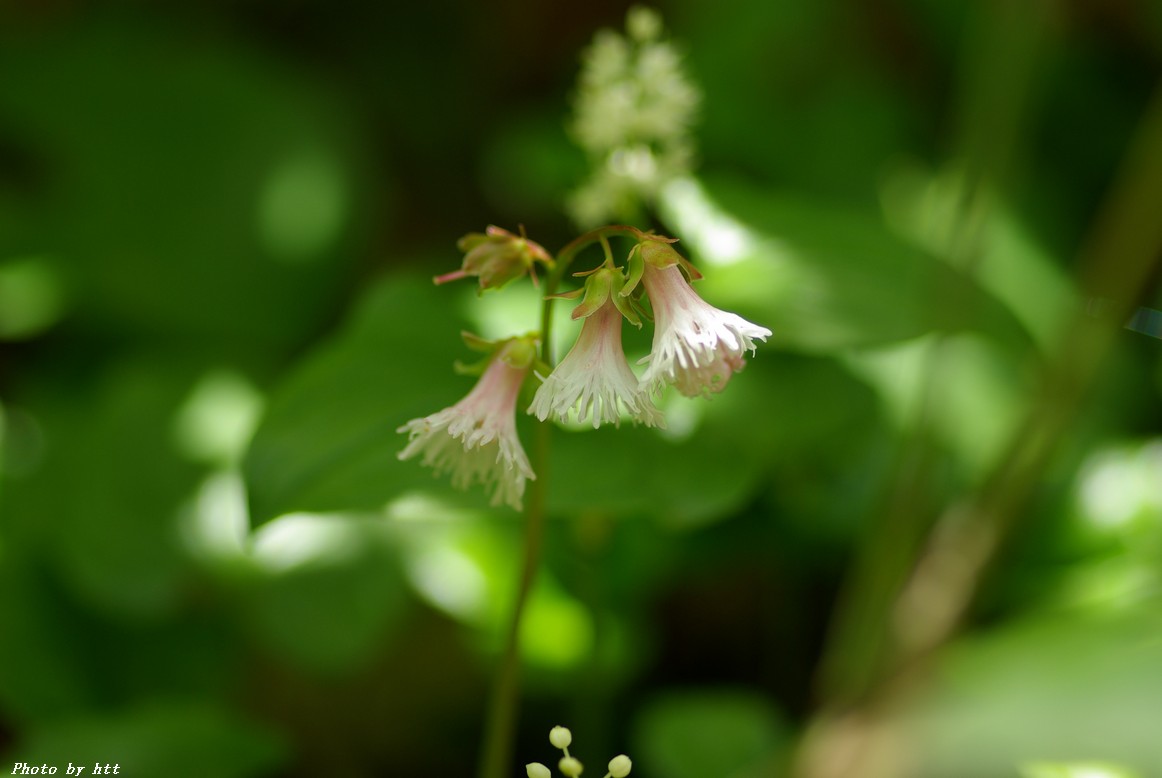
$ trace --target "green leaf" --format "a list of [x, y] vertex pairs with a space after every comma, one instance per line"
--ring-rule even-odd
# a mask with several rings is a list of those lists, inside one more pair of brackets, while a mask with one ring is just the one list
[[1009, 344], [1028, 345], [1028, 333], [1010, 311], [975, 281], [889, 231], [881, 222], [857, 210], [763, 191], [735, 183], [719, 183], [705, 188], [692, 178], [674, 183], [666, 192], [662, 210], [684, 238], [682, 244], [707, 276], [696, 288], [712, 304], [738, 312], [773, 330], [772, 346], [811, 352], [826, 352], [909, 339], [934, 331], [980, 330]]
[[[97, 12], [83, 20], [63, 20], [28, 34], [0, 28], [0, 112], [7, 118], [5, 139], [20, 155], [36, 161], [27, 174], [33, 185], [0, 201], [0, 225], [11, 221], [17, 229], [0, 237], [0, 258], [41, 256], [69, 299], [75, 324], [135, 340], [198, 336], [215, 338], [215, 353], [249, 347], [252, 353], [299, 342], [324, 318], [342, 275], [334, 270], [350, 256], [359, 232], [357, 159], [361, 152], [347, 108], [276, 61], [267, 60], [210, 30], [191, 32], [136, 17]], [[46, 304], [11, 326], [31, 327], [48, 316]]]
[[652, 701], [637, 713], [633, 727], [632, 755], [643, 774], [682, 778], [703, 778], [710, 776], [733, 778], [778, 774], [774, 769], [786, 759], [791, 740], [783, 719], [766, 699], [753, 692], [718, 689], [717, 690], [672, 692]]
[[194, 490], [201, 468], [183, 459], [175, 449], [172, 432], [174, 417], [198, 370], [179, 358], [168, 361], [166, 370], [158, 370], [151, 358], [137, 357], [111, 364], [93, 380], [77, 381], [67, 388], [33, 380], [23, 390], [30, 400], [25, 410], [47, 442], [42, 458], [25, 477], [11, 483], [6, 495], [6, 536], [29, 553], [43, 553], [53, 564], [61, 580], [79, 599], [122, 614], [159, 614], [174, 606], [190, 569], [177, 538], [177, 514], [181, 502]]
[[408, 602], [404, 581], [394, 551], [367, 522], [342, 516], [285, 516], [263, 527], [255, 536], [254, 553], [259, 563], [270, 573], [243, 592], [248, 622], [264, 645], [279, 655], [310, 670], [325, 673], [351, 672], [359, 669], [401, 624]]
[[1162, 657], [1157, 615], [1146, 608], [1113, 617], [1044, 617], [956, 643], [939, 660], [934, 681], [909, 707], [903, 716], [902, 741], [914, 745], [915, 775], [930, 778], [983, 778], [1013, 776], [1018, 766], [1036, 763], [1109, 762], [1143, 775], [1162, 774], [1162, 754], [1157, 747], [1157, 723], [1162, 717], [1162, 677], [1156, 672]]
[[760, 346], [759, 352], [723, 392], [708, 399], [682, 397], [672, 390], [662, 399], [670, 429], [661, 432], [642, 428], [563, 430], [554, 432], [548, 503], [554, 511], [568, 515], [595, 513], [652, 516], [672, 528], [689, 527], [726, 517], [761, 490], [771, 468], [781, 462], [796, 462], [808, 451], [826, 444], [836, 432], [846, 436], [874, 414], [873, 395], [830, 362], [769, 353]]
[[87, 774], [93, 774], [93, 765], [118, 765], [120, 775], [159, 775], [196, 778], [211, 775], [227, 778], [269, 774], [286, 760], [286, 745], [268, 730], [225, 709], [205, 704], [155, 701], [121, 712], [94, 714], [60, 719], [32, 729], [23, 741], [6, 754], [6, 764], [22, 762], [38, 766], [43, 763], [58, 767], [58, 775], [64, 774], [67, 765], [85, 765]]
[[0, 621], [4, 626], [4, 639], [0, 641], [0, 703], [7, 717], [17, 721], [56, 717], [67, 711], [90, 704], [94, 696], [94, 685], [78, 661], [73, 649], [85, 639], [84, 629], [64, 611], [63, 602], [26, 566], [5, 559], [0, 565]]
[[456, 310], [461, 297], [446, 289], [435, 288], [427, 277], [392, 276], [370, 291], [346, 327], [332, 340], [310, 355], [272, 396], [267, 413], [254, 438], [244, 464], [253, 521], [257, 526], [280, 514], [293, 511], [375, 510], [405, 491], [431, 490], [454, 495], [446, 479], [437, 479], [415, 462], [396, 459], [406, 440], [396, 429], [412, 418], [424, 416], [456, 402], [471, 388], [473, 379], [455, 376], [451, 365], [465, 354], [459, 332], [471, 328]]

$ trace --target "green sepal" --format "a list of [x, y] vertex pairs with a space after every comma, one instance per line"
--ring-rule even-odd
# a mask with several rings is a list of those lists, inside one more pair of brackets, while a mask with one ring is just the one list
[[585, 292], [583, 302], [572, 311], [571, 318], [575, 320], [590, 316], [602, 307], [609, 298], [612, 290], [613, 283], [611, 273], [605, 268], [598, 268], [607, 272], [594, 273], [587, 280], [584, 288]]
[[704, 277], [697, 268], [684, 257], [678, 254], [679, 260], [679, 265], [688, 282], [700, 280]]
[[493, 354], [502, 342], [494, 340], [489, 340], [465, 330], [461, 332], [461, 336], [466, 346], [471, 350], [480, 353]]
[[644, 287], [640, 285], [633, 291], [628, 301], [632, 307], [643, 320], [652, 323], [654, 319], [651, 308], [648, 303], [648, 298], [644, 291]]
[[492, 355], [471, 363], [467, 363], [457, 360], [453, 363], [453, 371], [459, 375], [481, 376], [492, 361]]
[[585, 291], [583, 287], [578, 288], [567, 292], [562, 292], [547, 296], [543, 299], [564, 299], [569, 300], [581, 298]]
[[635, 306], [634, 301], [630, 298], [618, 293], [611, 298], [615, 306], [624, 318], [639, 329], [643, 326], [637, 311], [634, 310]]
[[670, 267], [680, 263], [682, 259], [676, 250], [667, 242], [657, 240], [652, 238], [643, 241], [638, 244], [638, 251], [644, 261], [659, 269]]
[[495, 356], [502, 360], [512, 367], [517, 368], [528, 368], [537, 360], [537, 344], [540, 339], [539, 333], [525, 333], [527, 334], [508, 339], [502, 343]]
[[627, 262], [628, 276], [625, 283], [619, 293], [620, 297], [625, 298], [629, 296], [638, 286], [644, 273], [645, 262], [641, 255], [640, 249], [641, 243], [634, 245], [627, 258]]
[[550, 375], [553, 369], [549, 364], [538, 357], [534, 362], [532, 366], [532, 371], [536, 378], [536, 382], [538, 386]]
[[575, 277], [584, 277], [589, 276], [609, 266], [608, 262], [603, 262], [603, 264], [597, 266], [592, 269], [574, 272], [572, 275]]
[[688, 282], [700, 280], [703, 276], [692, 264], [675, 249], [668, 242], [652, 239], [638, 243], [639, 253], [644, 261], [659, 269], [663, 269], [677, 265]]
[[463, 330], [460, 335], [470, 350], [488, 355], [480, 360], [469, 364], [457, 360], [452, 367], [458, 374], [469, 375], [481, 375], [493, 359], [501, 359], [512, 367], [526, 368], [535, 362], [539, 333], [531, 333], [502, 340], [489, 340]]
[[488, 241], [488, 236], [482, 233], [470, 233], [461, 237], [456, 244], [459, 251], [466, 253], [480, 245]]
[[615, 267], [608, 267], [608, 274], [610, 289], [610, 299], [620, 314], [640, 329], [642, 324], [628, 297], [624, 295], [625, 277], [622, 271]]

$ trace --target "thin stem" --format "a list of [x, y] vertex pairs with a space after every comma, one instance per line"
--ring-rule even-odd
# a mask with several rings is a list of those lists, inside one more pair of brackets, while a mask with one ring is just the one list
[[[533, 467], [538, 476], [532, 483], [525, 515], [524, 552], [519, 582], [507, 630], [504, 650], [490, 702], [478, 772], [479, 778], [507, 778], [511, 766], [520, 698], [520, 636], [525, 610], [538, 570], [544, 531], [551, 424], [543, 423], [537, 427], [533, 456]], [[552, 348], [552, 318], [554, 295], [562, 277], [576, 255], [593, 242], [600, 241], [607, 246], [606, 236], [613, 234], [642, 235], [635, 227], [611, 226], [589, 232], [574, 240], [559, 252], [545, 285], [541, 322], [541, 360], [551, 368], [554, 363]]]
[[534, 467], [539, 476], [532, 484], [525, 516], [524, 552], [519, 584], [508, 627], [504, 652], [490, 703], [478, 774], [482, 778], [507, 778], [511, 763], [520, 698], [520, 635], [526, 604], [536, 578], [543, 538], [550, 430], [550, 424], [538, 424], [534, 448]]
[[606, 266], [613, 267], [614, 263], [612, 252], [609, 242], [606, 236], [603, 233], [599, 238], [604, 253]]

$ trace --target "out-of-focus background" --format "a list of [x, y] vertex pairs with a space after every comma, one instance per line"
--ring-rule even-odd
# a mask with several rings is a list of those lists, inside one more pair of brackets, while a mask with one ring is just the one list
[[[1157, 274], [1133, 263], [1157, 254], [1149, 214], [1162, 215], [1149, 115], [1162, 64], [1162, 4], [1154, 0], [673, 0], [657, 6], [700, 101], [682, 172], [645, 198], [638, 219], [672, 236], [705, 274], [702, 295], [775, 331], [725, 393], [708, 401], [665, 396], [669, 430], [555, 431], [546, 555], [523, 635], [526, 681], [516, 758], [555, 763], [547, 729], [567, 722], [589, 774], [623, 750], [643, 778], [821, 775], [846, 753], [862, 753], [860, 775], [936, 777], [1162, 776], [1162, 351]], [[452, 372], [462, 328], [499, 337], [535, 328], [536, 291], [521, 286], [477, 298], [470, 284], [432, 288], [430, 276], [459, 266], [456, 238], [495, 222], [556, 249], [578, 233], [565, 205], [597, 164], [569, 129], [582, 53], [599, 28], [624, 29], [628, 3], [335, 2], [7, 2], [0, 16], [0, 765], [118, 763], [128, 776], [470, 776], [521, 553], [521, 518], [397, 458], [400, 424], [455, 402], [472, 384]], [[644, 355], [649, 335], [629, 334], [627, 352]], [[1062, 339], [1097, 328], [1097, 344]], [[1023, 458], [1031, 434], [1049, 445]]]

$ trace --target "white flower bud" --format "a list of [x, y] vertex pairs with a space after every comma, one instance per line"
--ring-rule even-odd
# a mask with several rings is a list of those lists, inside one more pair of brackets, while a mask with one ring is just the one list
[[551, 778], [551, 771], [543, 764], [534, 762], [526, 765], [526, 771], [528, 778]]
[[550, 732], [549, 737], [550, 743], [555, 747], [561, 749], [566, 749], [572, 742], [572, 736], [571, 732], [568, 728], [561, 726], [555, 726]]
[[558, 765], [560, 772], [569, 778], [576, 778], [582, 774], [583, 767], [579, 760], [570, 756], [566, 756], [561, 759]]
[[628, 756], [623, 754], [615, 757], [608, 764], [609, 775], [613, 778], [625, 778], [631, 772], [632, 762]]
[[628, 11], [626, 27], [630, 37], [639, 42], [647, 42], [655, 40], [659, 37], [662, 31], [662, 20], [659, 14], [653, 9], [641, 6], [634, 6]]

